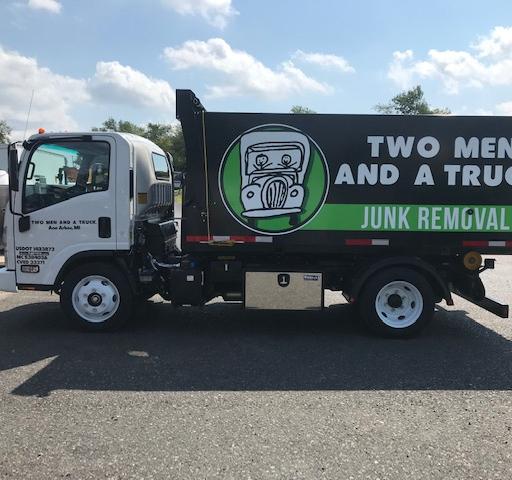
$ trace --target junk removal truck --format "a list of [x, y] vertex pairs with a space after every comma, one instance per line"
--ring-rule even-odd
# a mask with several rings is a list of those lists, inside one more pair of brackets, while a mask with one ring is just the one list
[[452, 293], [506, 319], [509, 307], [487, 297], [480, 275], [496, 263], [482, 254], [511, 254], [512, 248], [512, 117], [408, 116], [230, 113], [208, 113], [191, 90], [177, 90], [177, 118], [182, 122], [188, 167], [183, 190], [181, 229], [175, 216], [172, 157], [150, 142], [134, 135], [110, 132], [37, 134], [24, 142], [20, 162], [15, 143], [8, 148], [9, 200], [5, 221], [6, 265], [0, 272], [1, 291], [44, 290], [59, 293], [62, 307], [71, 321], [89, 330], [109, 330], [119, 327], [129, 318], [135, 303], [158, 294], [176, 306], [199, 306], [216, 297], [241, 302], [246, 309], [279, 310], [322, 310], [325, 289], [340, 291], [349, 302], [357, 306], [362, 321], [374, 332], [393, 337], [409, 336], [420, 331], [432, 319], [436, 303], [453, 304]]

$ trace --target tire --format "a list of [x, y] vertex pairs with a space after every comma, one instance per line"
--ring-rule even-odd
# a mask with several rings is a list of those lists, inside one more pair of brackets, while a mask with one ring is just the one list
[[122, 327], [129, 319], [133, 311], [134, 295], [127, 279], [123, 272], [113, 265], [101, 263], [93, 263], [76, 267], [65, 277], [60, 298], [61, 305], [68, 318], [76, 326], [84, 330], [97, 332], [106, 331], [113, 331]]
[[435, 305], [432, 287], [423, 275], [414, 270], [406, 268], [390, 268], [378, 273], [366, 283], [358, 301], [360, 314], [364, 323], [367, 328], [378, 335], [395, 338], [411, 337], [419, 333], [432, 319]]

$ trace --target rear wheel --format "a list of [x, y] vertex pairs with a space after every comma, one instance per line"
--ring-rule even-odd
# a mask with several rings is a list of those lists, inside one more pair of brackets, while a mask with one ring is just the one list
[[76, 325], [84, 329], [92, 331], [110, 331], [120, 328], [131, 316], [133, 304], [133, 294], [126, 277], [117, 267], [107, 264], [96, 263], [80, 266], [71, 271], [65, 278], [61, 293], [61, 305], [70, 320]]
[[363, 290], [359, 299], [360, 313], [367, 327], [378, 334], [394, 337], [405, 337], [414, 335], [427, 325], [433, 316], [435, 303], [432, 288], [424, 276], [414, 270], [405, 268], [391, 268], [378, 273], [368, 281]]

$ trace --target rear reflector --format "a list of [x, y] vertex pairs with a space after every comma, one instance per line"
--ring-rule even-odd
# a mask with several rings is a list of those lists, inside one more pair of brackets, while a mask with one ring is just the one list
[[492, 247], [508, 247], [508, 248], [512, 247], [512, 241], [484, 241], [473, 240], [469, 241], [463, 241], [463, 246], [465, 247], [472, 248], [476, 248], [481, 247], [479, 248]]
[[186, 242], [191, 243], [233, 243], [273, 243], [273, 237], [261, 236], [222, 236], [214, 235], [212, 236], [186, 236]]
[[345, 242], [347, 246], [389, 246], [390, 242], [389, 239], [346, 239]]

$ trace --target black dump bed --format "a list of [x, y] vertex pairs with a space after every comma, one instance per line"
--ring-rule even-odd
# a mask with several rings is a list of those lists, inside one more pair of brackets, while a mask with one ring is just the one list
[[183, 202], [182, 243], [184, 251], [260, 252], [345, 253], [374, 250], [393, 250], [418, 254], [452, 254], [473, 249], [483, 252], [508, 253], [512, 248], [512, 117], [411, 116], [229, 113], [208, 113], [190, 90], [177, 90], [177, 115], [183, 126], [187, 153], [187, 172]]

